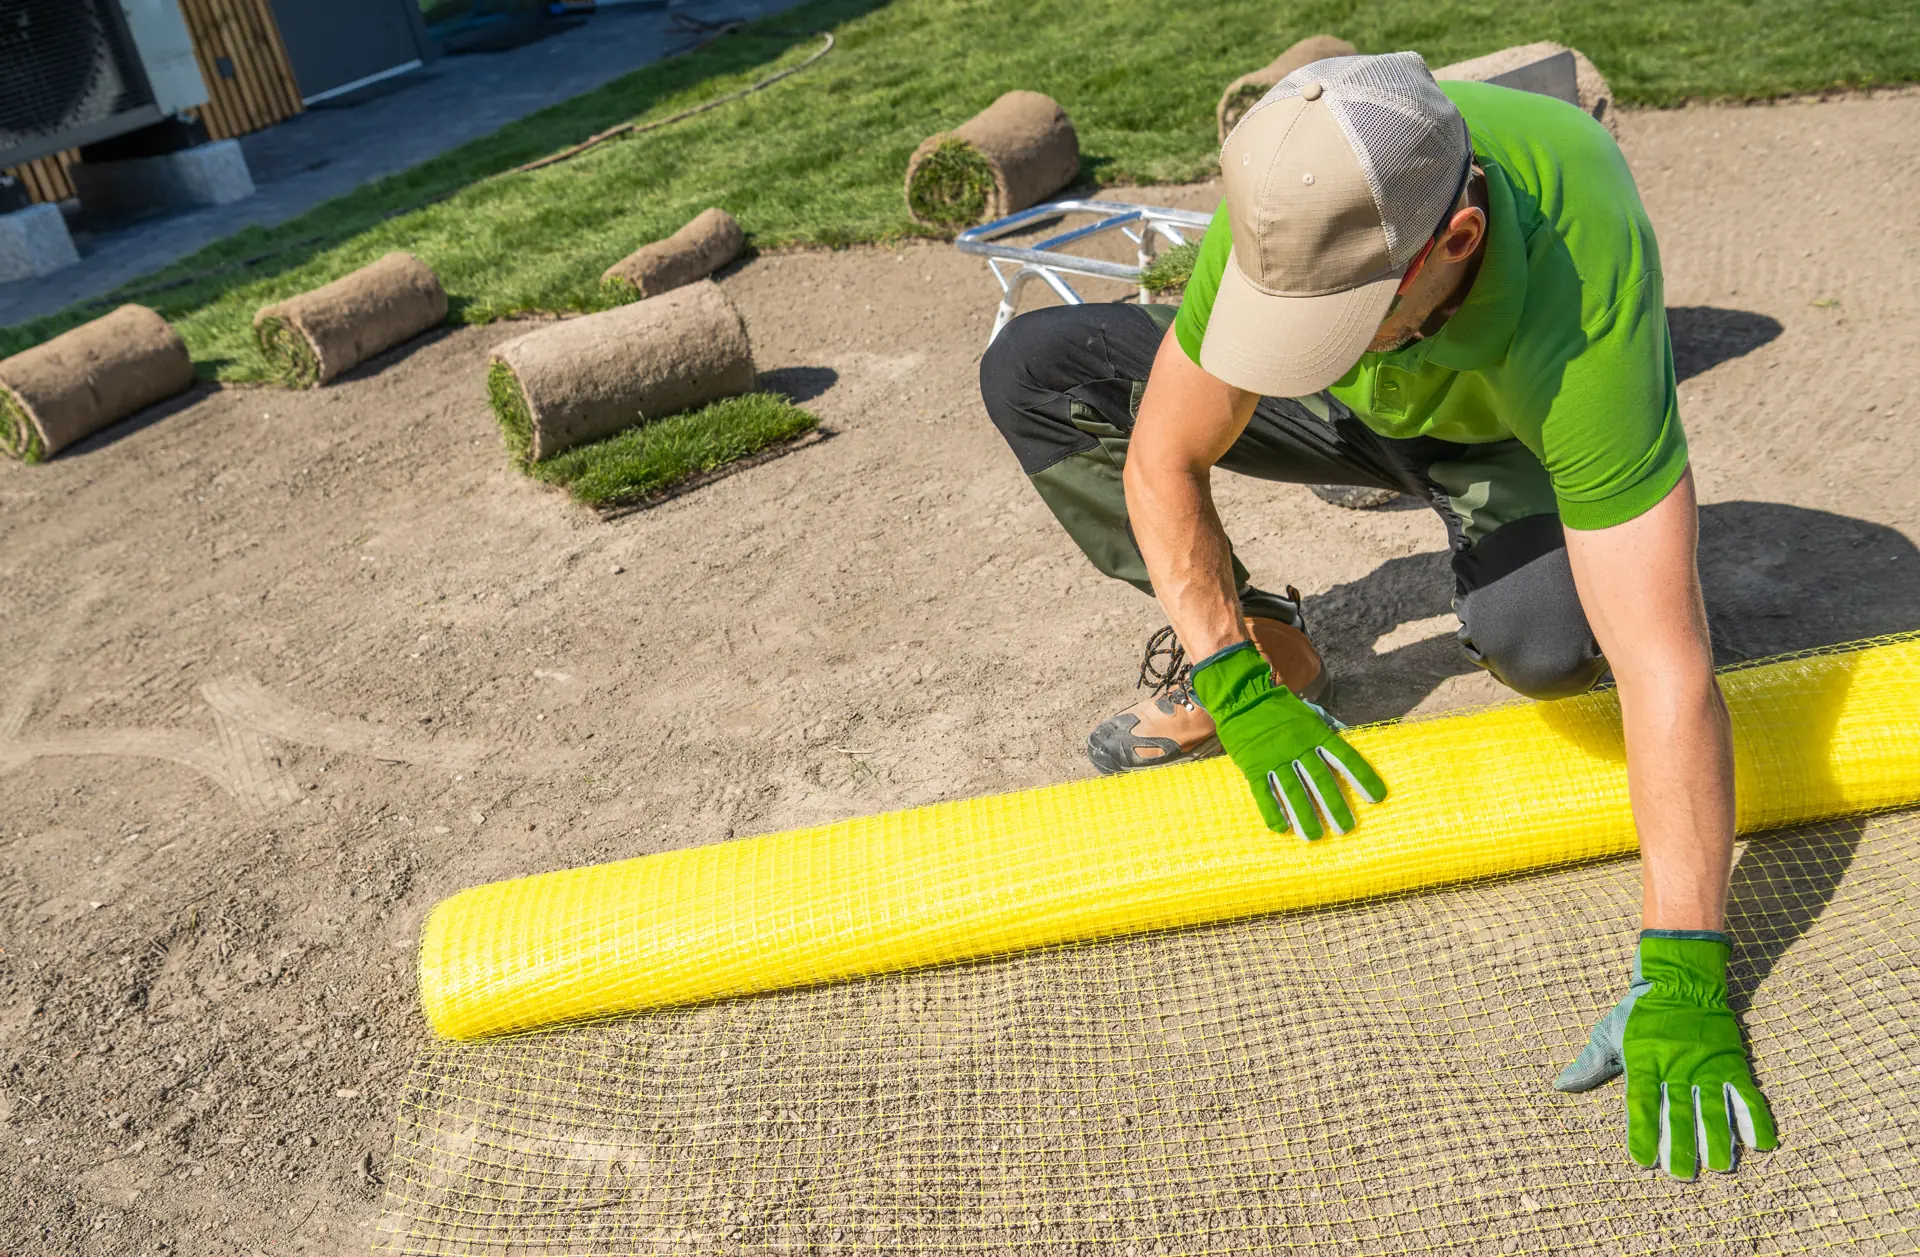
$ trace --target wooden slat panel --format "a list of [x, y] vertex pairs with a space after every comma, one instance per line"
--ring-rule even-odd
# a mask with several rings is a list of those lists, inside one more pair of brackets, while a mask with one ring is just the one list
[[53, 202], [71, 197], [76, 194], [66, 171], [66, 163], [77, 159], [77, 151], [69, 150], [42, 158], [26, 164], [10, 168], [5, 172], [20, 179], [35, 202]]
[[[209, 83], [210, 106], [218, 104], [223, 124], [223, 134], [230, 135], [253, 129], [247, 122], [268, 112], [267, 100], [252, 60], [237, 51], [248, 46], [243, 30], [230, 6], [217, 0], [192, 0], [205, 35], [196, 35], [196, 46], [206, 46], [204, 75]], [[233, 78], [222, 78], [217, 70], [219, 53], [225, 53], [233, 70]], [[223, 90], [215, 97], [212, 85], [221, 82]]]
[[[198, 112], [213, 138], [226, 138], [257, 130], [302, 112], [300, 93], [268, 0], [181, 0], [181, 10], [191, 33], [201, 71], [209, 92], [210, 102]], [[220, 59], [225, 57], [232, 77], [221, 75]]]

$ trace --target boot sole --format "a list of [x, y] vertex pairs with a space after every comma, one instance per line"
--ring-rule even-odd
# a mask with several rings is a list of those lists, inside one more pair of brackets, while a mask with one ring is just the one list
[[1163, 767], [1191, 761], [1215, 757], [1223, 753], [1217, 735], [1210, 736], [1191, 748], [1172, 755], [1146, 762], [1114, 764], [1110, 766], [1096, 755], [1092, 737], [1087, 738], [1086, 749], [1089, 760], [1101, 775], [1114, 775]]

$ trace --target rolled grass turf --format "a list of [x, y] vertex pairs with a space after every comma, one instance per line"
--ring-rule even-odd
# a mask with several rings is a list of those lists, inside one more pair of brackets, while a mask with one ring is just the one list
[[1003, 93], [992, 104], [951, 131], [933, 134], [916, 149], [907, 165], [904, 193], [909, 212], [918, 223], [938, 228], [961, 228], [1026, 209], [1069, 185], [1078, 175], [1080, 160], [1077, 132], [1058, 102], [1040, 92], [1017, 90]]
[[704, 279], [737, 257], [745, 247], [745, 236], [736, 219], [724, 210], [713, 206], [698, 215], [667, 239], [647, 244], [608, 268], [602, 277], [603, 284], [613, 286], [623, 299], [652, 297]]
[[564, 488], [575, 500], [599, 510], [630, 505], [667, 495], [688, 481], [815, 430], [818, 418], [774, 393], [750, 393], [715, 402], [700, 408], [640, 425], [537, 462], [526, 457], [532, 425], [518, 382], [503, 364], [495, 363], [489, 374], [489, 395], [507, 446], [523, 470], [541, 482]]
[[748, 334], [740, 314], [716, 283], [704, 280], [611, 310], [542, 326], [496, 346], [491, 359], [513, 374], [524, 406], [528, 461], [542, 461], [570, 448], [606, 437], [641, 422], [678, 413], [753, 390], [756, 377]]
[[295, 389], [322, 386], [362, 363], [443, 323], [450, 307], [447, 296], [432, 268], [407, 253], [395, 251], [326, 285], [261, 308], [253, 318], [255, 342], [281, 384]]
[[193, 366], [183, 339], [157, 312], [130, 303], [52, 339], [0, 361], [0, 453], [27, 463], [37, 462], [160, 401], [186, 391], [194, 381]]

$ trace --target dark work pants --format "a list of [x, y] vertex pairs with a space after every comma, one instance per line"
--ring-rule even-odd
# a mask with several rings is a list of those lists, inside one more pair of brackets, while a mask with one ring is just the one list
[[[1550, 481], [1539, 461], [1517, 441], [1469, 445], [1424, 438], [1398, 440], [1378, 436], [1328, 393], [1300, 399], [1264, 398], [1219, 467], [1256, 478], [1289, 483], [1370, 486], [1397, 490], [1428, 502], [1445, 520], [1451, 548], [1460, 641], [1470, 659], [1519, 692], [1535, 698], [1563, 698], [1590, 689], [1606, 669], [1574, 587]], [[1045, 503], [1100, 571], [1153, 592], [1128, 520], [1122, 475], [1129, 437], [1150, 367], [1174, 314], [1173, 307], [1114, 303], [1040, 309], [1014, 319], [991, 344], [980, 366], [985, 406]], [[1244, 589], [1249, 576], [1236, 557], [1234, 574]]]

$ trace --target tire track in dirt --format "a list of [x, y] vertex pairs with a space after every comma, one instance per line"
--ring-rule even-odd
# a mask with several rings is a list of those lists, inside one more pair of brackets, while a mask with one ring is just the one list
[[155, 759], [185, 767], [215, 783], [250, 815], [263, 815], [296, 800], [301, 792], [284, 763], [279, 743], [292, 743], [391, 762], [447, 769], [471, 769], [491, 752], [476, 742], [434, 742], [406, 738], [381, 725], [335, 718], [298, 707], [251, 678], [229, 676], [202, 684], [199, 695], [213, 716], [212, 738], [186, 729], [150, 728], [85, 730], [25, 736], [25, 722], [36, 699], [51, 677], [51, 665], [41, 665], [32, 671], [10, 701], [0, 722], [0, 772], [16, 769], [35, 759], [54, 757], [106, 757]]
[[301, 708], [249, 677], [228, 677], [201, 686], [201, 695], [218, 717], [257, 731], [273, 739], [381, 760], [453, 770], [470, 769], [491, 753], [492, 748], [477, 742], [433, 741], [404, 738], [386, 726], [363, 721], [336, 718]]

